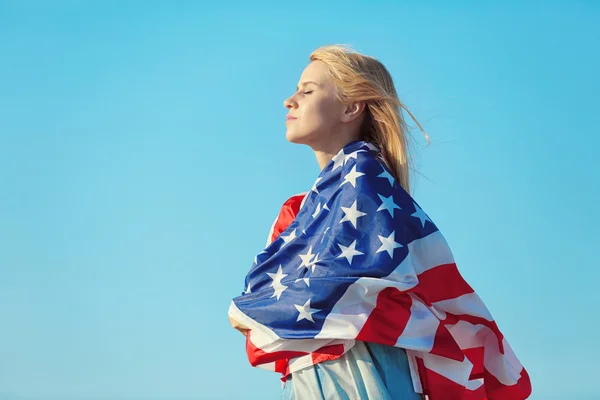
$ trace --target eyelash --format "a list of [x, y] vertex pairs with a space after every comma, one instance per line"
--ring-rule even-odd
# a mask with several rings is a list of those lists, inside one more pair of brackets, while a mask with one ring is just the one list
[[307, 95], [313, 92], [312, 90], [310, 91], [303, 92], [303, 94]]

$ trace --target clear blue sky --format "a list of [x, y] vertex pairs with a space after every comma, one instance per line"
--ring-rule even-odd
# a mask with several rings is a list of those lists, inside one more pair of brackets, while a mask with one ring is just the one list
[[286, 142], [283, 99], [294, 91], [311, 50], [323, 44], [346, 43], [385, 62], [394, 78], [401, 98], [433, 138], [429, 148], [413, 124], [417, 169], [414, 196], [448, 239], [462, 273], [486, 303], [533, 380], [534, 399], [600, 398], [597, 381], [600, 346], [598, 342], [599, 268], [599, 183], [600, 3], [593, 1], [479, 2], [351, 2], [203, 3], [199, 1], [32, 1], [0, 0], [0, 400], [82, 400], [279, 399], [280, 385], [277, 375], [250, 367], [245, 357], [243, 337], [229, 327], [226, 314], [230, 299], [241, 292], [254, 255], [262, 250], [271, 223], [285, 198], [310, 188], [320, 170], [310, 149]]

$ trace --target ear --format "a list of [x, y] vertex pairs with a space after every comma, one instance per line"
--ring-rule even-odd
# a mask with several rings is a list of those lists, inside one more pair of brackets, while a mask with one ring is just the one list
[[350, 122], [355, 120], [360, 117], [365, 108], [366, 104], [365, 102], [352, 102], [354, 103], [347, 104], [344, 109], [344, 112], [342, 116], [342, 122]]

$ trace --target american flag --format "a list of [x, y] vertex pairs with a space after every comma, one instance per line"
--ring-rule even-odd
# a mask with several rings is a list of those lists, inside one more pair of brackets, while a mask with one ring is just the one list
[[447, 242], [430, 218], [410, 195], [396, 182], [376, 146], [364, 141], [355, 141], [345, 147], [324, 167], [309, 193], [294, 196], [285, 203], [271, 230], [266, 248], [256, 256], [245, 283], [245, 291], [231, 302], [229, 313], [231, 317], [249, 328], [246, 338], [246, 351], [251, 365], [282, 373], [282, 380], [293, 372], [320, 362], [340, 357], [358, 341], [372, 342], [406, 348], [415, 392], [427, 395], [429, 399], [525, 399], [532, 393], [529, 377], [479, 297], [460, 275]]

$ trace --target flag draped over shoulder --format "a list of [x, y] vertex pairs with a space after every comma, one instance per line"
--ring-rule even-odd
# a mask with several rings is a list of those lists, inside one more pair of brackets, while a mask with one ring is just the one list
[[289, 199], [272, 229], [272, 237], [264, 251], [258, 254], [246, 280], [246, 291], [231, 303], [229, 315], [250, 329], [246, 338], [246, 350], [251, 364], [287, 375], [302, 368], [343, 355], [357, 340], [401, 347], [407, 350], [415, 392], [428, 394], [429, 399], [526, 399], [532, 391], [529, 377], [479, 297], [460, 275], [447, 242], [429, 217], [391, 175], [378, 148], [369, 142], [357, 141], [346, 145], [321, 172], [309, 193]]

